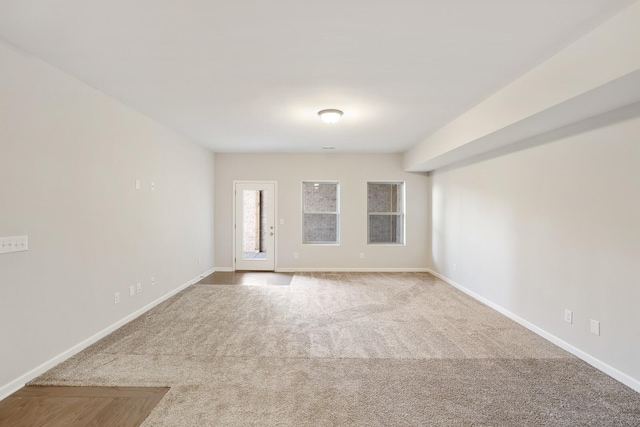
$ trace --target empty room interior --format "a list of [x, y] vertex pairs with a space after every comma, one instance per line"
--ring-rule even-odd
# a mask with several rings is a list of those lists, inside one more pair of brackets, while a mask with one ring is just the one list
[[[293, 2], [158, 0], [37, 2], [0, 0], [0, 425], [296, 426], [485, 425], [640, 425], [640, 4], [631, 0], [512, 1], [508, 0]], [[120, 393], [130, 393], [133, 407], [121, 407]], [[61, 399], [69, 391], [75, 407]]]

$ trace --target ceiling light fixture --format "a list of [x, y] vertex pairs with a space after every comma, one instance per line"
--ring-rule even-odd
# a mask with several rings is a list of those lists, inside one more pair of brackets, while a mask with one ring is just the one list
[[318, 116], [326, 123], [330, 124], [335, 123], [340, 119], [343, 114], [343, 112], [339, 110], [335, 109], [326, 109], [318, 112]]

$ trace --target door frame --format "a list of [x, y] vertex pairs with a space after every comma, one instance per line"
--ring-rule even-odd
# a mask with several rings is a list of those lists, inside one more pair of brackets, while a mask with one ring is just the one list
[[278, 208], [278, 200], [277, 196], [278, 190], [277, 181], [263, 180], [234, 180], [232, 184], [232, 210], [233, 226], [232, 249], [232, 270], [236, 272], [236, 241], [237, 235], [236, 231], [237, 227], [236, 220], [237, 219], [236, 214], [236, 184], [273, 184], [274, 188], [274, 203], [273, 210], [274, 231], [275, 235], [274, 242], [274, 251], [273, 255], [274, 263], [274, 272], [278, 270], [277, 257], [278, 235], [279, 233], [278, 228], [279, 222], [277, 214]]

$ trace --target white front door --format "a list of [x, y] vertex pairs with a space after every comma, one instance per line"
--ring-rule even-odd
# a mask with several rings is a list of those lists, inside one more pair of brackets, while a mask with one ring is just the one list
[[235, 182], [235, 270], [275, 271], [275, 182]]

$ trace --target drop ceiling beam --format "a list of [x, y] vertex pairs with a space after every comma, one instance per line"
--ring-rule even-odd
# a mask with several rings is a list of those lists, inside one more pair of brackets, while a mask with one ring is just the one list
[[640, 1], [629, 7], [608, 21], [507, 86], [431, 135], [404, 154], [404, 170], [415, 172], [428, 172], [513, 143], [640, 101], [640, 24]]

